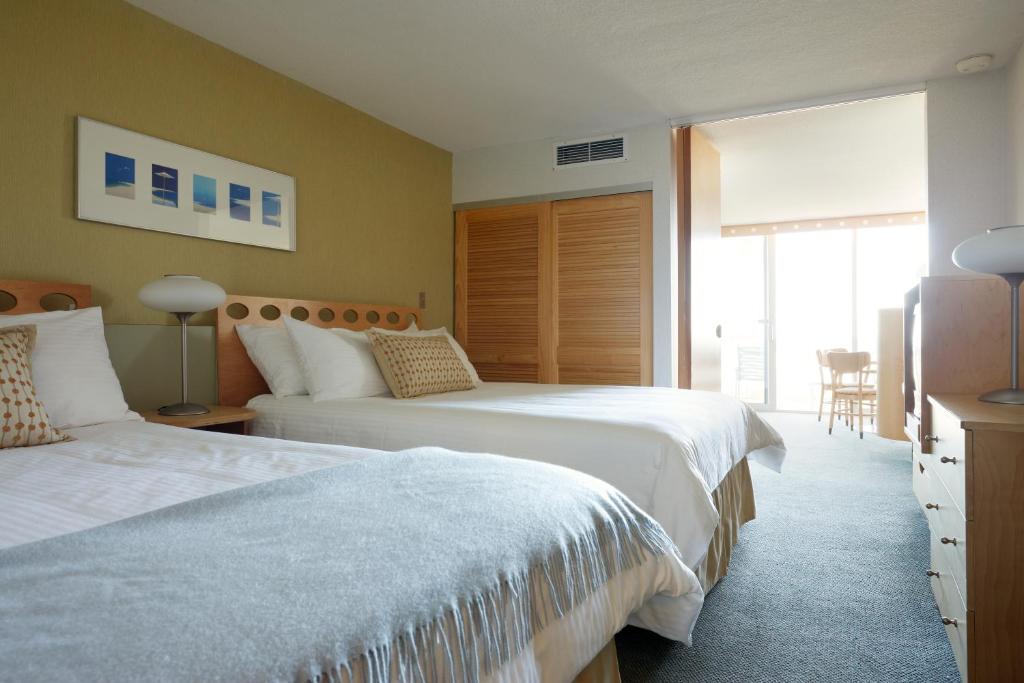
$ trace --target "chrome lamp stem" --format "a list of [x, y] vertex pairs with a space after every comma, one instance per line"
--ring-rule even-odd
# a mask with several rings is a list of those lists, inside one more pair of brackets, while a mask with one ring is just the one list
[[158, 412], [162, 415], [175, 416], [185, 416], [205, 414], [210, 411], [207, 407], [200, 404], [188, 402], [188, 372], [187, 349], [187, 323], [193, 313], [175, 313], [181, 327], [181, 403], [161, 407]]
[[979, 396], [980, 400], [993, 403], [1024, 405], [1024, 390], [1020, 390], [1019, 377], [1020, 339], [1020, 291], [1021, 285], [1024, 280], [1024, 273], [1013, 273], [1001, 275], [1010, 285], [1011, 308], [1010, 323], [1010, 366], [1011, 370], [1010, 387], [990, 392]]

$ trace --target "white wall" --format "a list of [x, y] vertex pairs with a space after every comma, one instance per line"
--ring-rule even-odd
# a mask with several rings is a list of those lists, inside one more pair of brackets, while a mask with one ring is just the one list
[[552, 140], [542, 140], [455, 153], [453, 157], [453, 204], [458, 205], [492, 200], [521, 198], [649, 184], [653, 192], [653, 283], [654, 383], [659, 386], [673, 386], [677, 378], [677, 256], [675, 216], [672, 205], [672, 160], [671, 129], [667, 123], [626, 130], [629, 161], [578, 168], [552, 169]]
[[951, 253], [958, 243], [989, 228], [1007, 223], [1009, 200], [1007, 173], [1008, 165], [1007, 143], [1008, 125], [1007, 69], [935, 80], [927, 82], [929, 266], [929, 275], [944, 275], [962, 273], [951, 261]]
[[774, 115], [731, 120], [698, 126], [721, 153], [722, 174], [722, 224], [729, 225], [777, 222], [871, 214], [923, 211], [927, 208], [926, 96], [923, 92], [834, 106], [806, 109]]
[[1008, 222], [1016, 224], [1024, 224], [1024, 47], [1023, 45], [1007, 68], [1008, 102], [1009, 111], [1008, 130], [1009, 143], [1008, 148]]

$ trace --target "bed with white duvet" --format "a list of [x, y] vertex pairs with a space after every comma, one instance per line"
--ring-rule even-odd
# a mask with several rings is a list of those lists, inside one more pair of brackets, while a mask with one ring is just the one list
[[[780, 471], [786, 448], [779, 434], [742, 401], [718, 393], [651, 387], [556, 385], [482, 381], [465, 350], [446, 329], [422, 330], [401, 321], [411, 314], [416, 321], [422, 310], [229, 295], [217, 314], [218, 391], [223, 404], [246, 404], [258, 413], [250, 429], [262, 436], [390, 450], [432, 446], [536, 460], [575, 469], [610, 483], [660, 523], [674, 541], [687, 565], [698, 572], [707, 588], [723, 575], [740, 527], [756, 514], [747, 461], [754, 460]], [[271, 321], [262, 314], [269, 306], [281, 314]], [[402, 383], [422, 381], [424, 385], [413, 390]]]
[[248, 402], [259, 414], [250, 427], [255, 434], [295, 440], [393, 450], [429, 445], [471, 452], [489, 452], [546, 462], [582, 471], [614, 485], [659, 522], [676, 543], [687, 566], [696, 567], [704, 556], [720, 519], [710, 494], [744, 457], [779, 471], [785, 454], [783, 438], [745, 403], [718, 393], [647, 387], [584, 386], [483, 382], [475, 389], [401, 400], [384, 396], [314, 401], [308, 395], [277, 398], [267, 393]]
[[[474, 596], [457, 594], [454, 585], [508, 583], [499, 565], [489, 565], [494, 536], [469, 542], [448, 513], [422, 517], [420, 534], [475, 549], [456, 565], [434, 566], [426, 555], [404, 601], [371, 601], [387, 620], [351, 598], [360, 591], [372, 596], [389, 582], [386, 573], [360, 587], [338, 585], [337, 622], [319, 624], [319, 642], [289, 640], [294, 611], [254, 612], [240, 599], [213, 623], [205, 623], [204, 605], [221, 605], [219, 599], [229, 587], [257, 604], [272, 593], [256, 587], [274, 585], [273, 595], [291, 606], [318, 596], [302, 581], [323, 571], [347, 576], [344, 563], [362, 564], [373, 547], [384, 557], [403, 557], [416, 546], [385, 514], [339, 539], [330, 523], [315, 531], [333, 542], [297, 546], [307, 557], [324, 559], [294, 567], [242, 557], [218, 582], [200, 572], [195, 562], [209, 551], [163, 555], [160, 566], [92, 556], [111, 543], [123, 544], [128, 558], [138, 557], [133, 547], [149, 526], [119, 529], [118, 525], [196, 501], [217, 502], [218, 496], [247, 491], [258, 500], [275, 493], [264, 486], [321, 472], [344, 478], [347, 469], [378, 459], [377, 471], [399, 476], [405, 458], [475, 457], [426, 448], [406, 454], [192, 431], [133, 420], [68, 430], [74, 442], [4, 450], [0, 459], [0, 568], [0, 656], [7, 674], [16, 673], [18, 680], [110, 680], [131, 673], [140, 680], [305, 680], [333, 671], [338, 680], [457, 680], [467, 665], [469, 679], [508, 681], [571, 681], [627, 621], [687, 643], [704, 596], [694, 574], [671, 552], [642, 554], [638, 561], [606, 573], [595, 589], [552, 612], [551, 596], [530, 591], [529, 605], [537, 630], [515, 636], [525, 622], [515, 616], [523, 604], [509, 601], [507, 589], [490, 595], [504, 597], [488, 609], [496, 622], [450, 665], [458, 640], [455, 627], [437, 631], [453, 604], [465, 609]], [[372, 641], [382, 624], [400, 623], [393, 640], [415, 630], [417, 617], [431, 613], [438, 650], [410, 653]], [[601, 482], [552, 467], [542, 477], [587, 488], [601, 498], [614, 492]], [[442, 512], [460, 492], [413, 485], [411, 496]], [[529, 479], [485, 461], [475, 465], [502, 478], [511, 492]], [[368, 642], [343, 636], [342, 625], [366, 623]], [[221, 507], [246, 516], [245, 499], [234, 500]], [[75, 541], [73, 553], [46, 543]], [[178, 512], [173, 527], [189, 521], [187, 508]], [[488, 495], [471, 482], [477, 501], [486, 502]], [[551, 533], [551, 549], [561, 548], [561, 533]], [[257, 537], [269, 550], [279, 539]], [[506, 516], [505, 523], [513, 527], [520, 513]], [[251, 591], [236, 585], [241, 579], [253, 586]], [[100, 543], [85, 534], [103, 532]], [[469, 617], [458, 630], [469, 634]], [[217, 508], [227, 525], [232, 516]], [[338, 556], [338, 566], [324, 560]]]
[[[0, 287], [16, 294], [17, 314], [0, 316], [0, 610], [0, 677], [5, 680], [316, 681], [572, 681], [627, 622], [687, 643], [704, 598], [699, 583], [659, 525], [612, 486], [578, 472], [526, 460], [429, 448], [393, 452], [196, 431], [143, 422], [126, 404], [108, 356], [100, 309], [87, 307], [91, 294], [87, 286], [7, 280]], [[80, 310], [39, 312], [33, 304], [53, 291], [72, 294]]]

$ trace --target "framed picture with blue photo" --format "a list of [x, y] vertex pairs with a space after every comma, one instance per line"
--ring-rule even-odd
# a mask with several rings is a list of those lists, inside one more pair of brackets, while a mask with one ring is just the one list
[[294, 251], [296, 242], [295, 182], [293, 177], [78, 116], [77, 218], [174, 234]]

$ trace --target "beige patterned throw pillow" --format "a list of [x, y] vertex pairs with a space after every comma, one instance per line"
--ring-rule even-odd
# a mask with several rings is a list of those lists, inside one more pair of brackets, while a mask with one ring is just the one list
[[371, 342], [374, 356], [388, 386], [396, 398], [410, 398], [422, 395], [473, 389], [476, 385], [445, 335], [429, 336], [415, 336], [384, 334], [371, 331], [366, 333]]
[[69, 437], [52, 425], [43, 405], [37, 400], [30, 369], [30, 358], [35, 339], [36, 328], [33, 324], [0, 329], [0, 449], [48, 444], [67, 440]]

